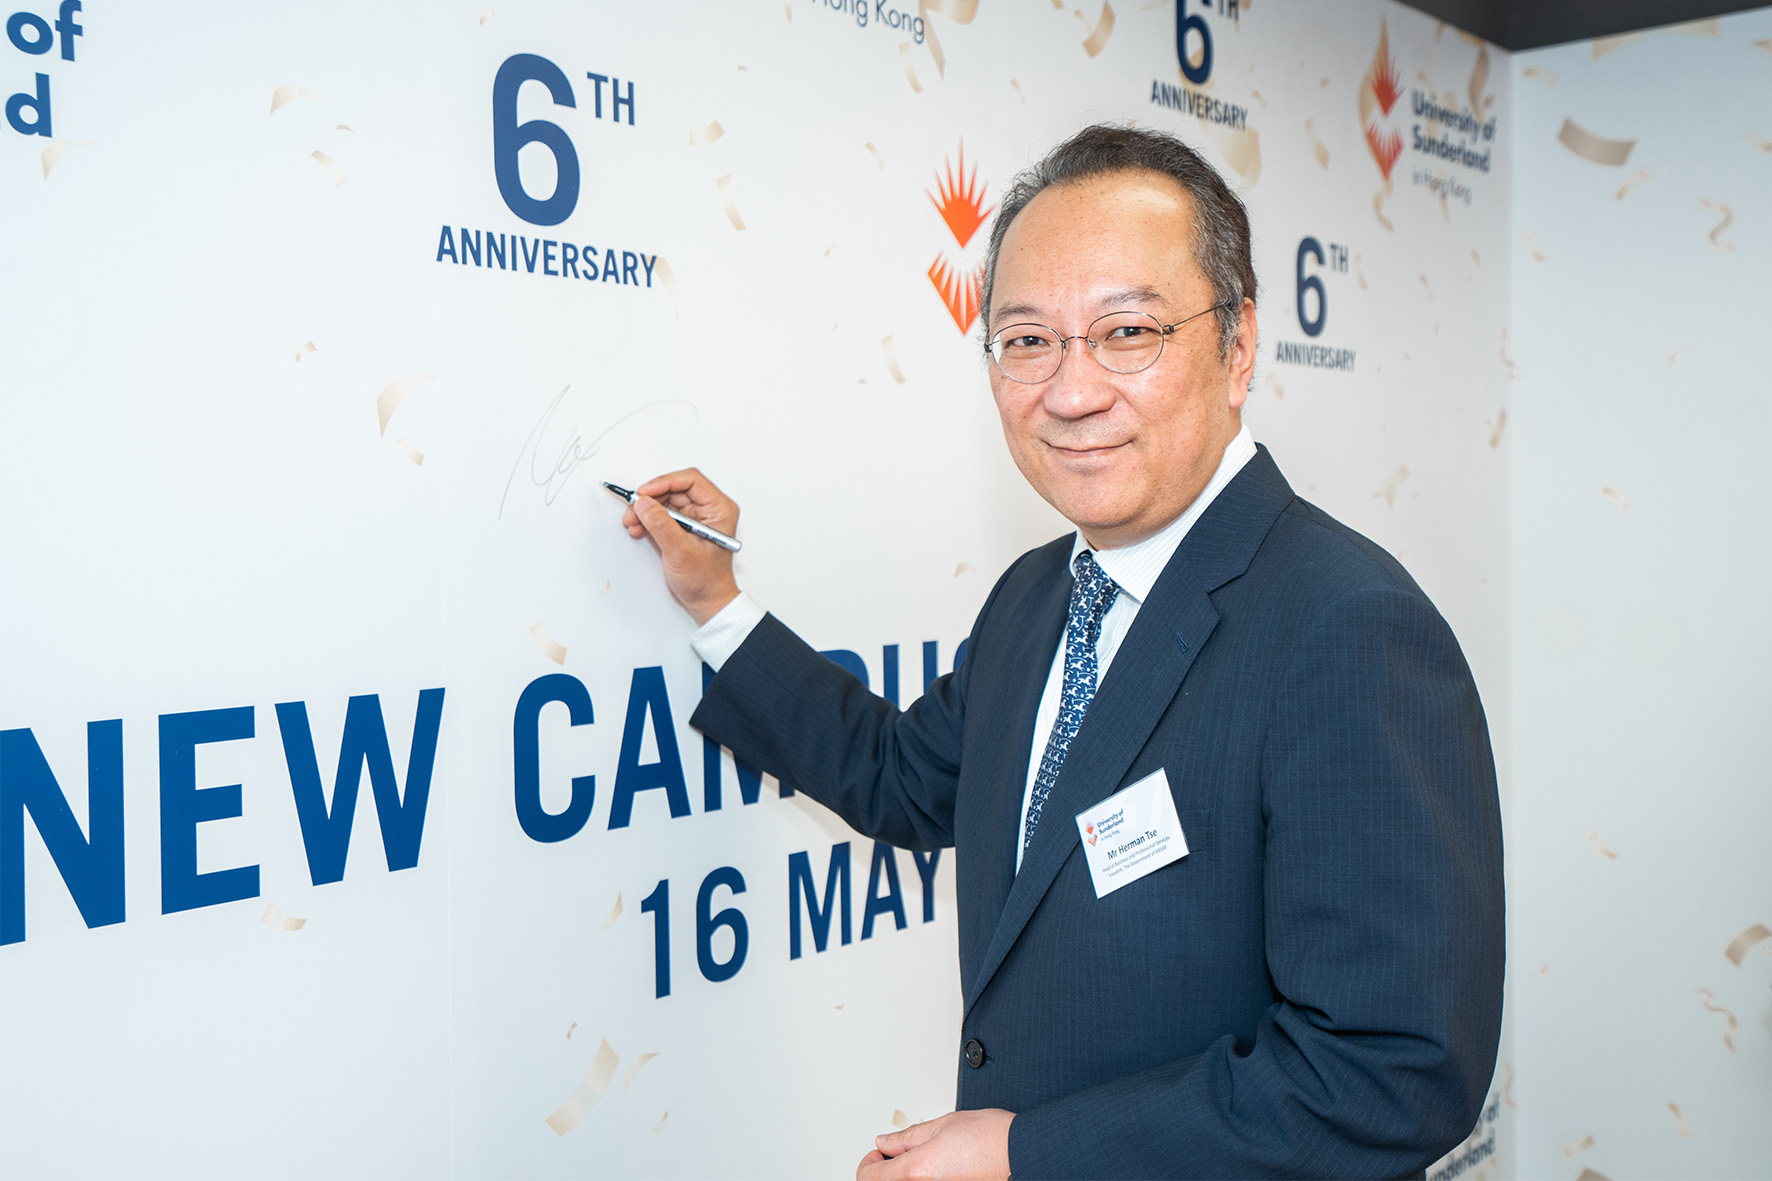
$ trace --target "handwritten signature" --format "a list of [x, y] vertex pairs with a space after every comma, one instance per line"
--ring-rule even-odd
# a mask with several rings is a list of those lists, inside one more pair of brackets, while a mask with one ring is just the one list
[[498, 514], [500, 519], [516, 476], [527, 460], [527, 475], [531, 484], [544, 490], [544, 505], [551, 505], [563, 490], [579, 464], [597, 455], [602, 441], [628, 420], [658, 408], [675, 405], [687, 406], [694, 412], [694, 403], [684, 399], [668, 399], [646, 404], [617, 419], [587, 441], [575, 426], [556, 451], [547, 437], [554, 417], [570, 389], [569, 384], [549, 403], [544, 412], [528, 434], [507, 479]]

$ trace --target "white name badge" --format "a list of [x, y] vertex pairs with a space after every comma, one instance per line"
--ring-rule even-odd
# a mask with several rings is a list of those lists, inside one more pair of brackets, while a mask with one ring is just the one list
[[1098, 899], [1185, 856], [1189, 853], [1164, 769], [1160, 769], [1075, 816]]

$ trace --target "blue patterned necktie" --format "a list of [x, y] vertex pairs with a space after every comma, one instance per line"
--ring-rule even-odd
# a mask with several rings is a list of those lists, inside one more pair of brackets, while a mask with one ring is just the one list
[[1097, 644], [1103, 619], [1121, 589], [1103, 573], [1088, 550], [1081, 551], [1073, 562], [1075, 576], [1066, 629], [1065, 656], [1060, 710], [1043, 754], [1029, 803], [1024, 830], [1024, 854], [1031, 841], [1041, 811], [1095, 693], [1098, 679]]

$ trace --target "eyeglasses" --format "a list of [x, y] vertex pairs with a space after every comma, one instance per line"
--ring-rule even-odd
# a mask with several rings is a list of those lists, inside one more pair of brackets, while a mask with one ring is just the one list
[[1230, 306], [1220, 303], [1167, 326], [1148, 313], [1124, 310], [1103, 315], [1091, 323], [1085, 334], [1066, 337], [1043, 324], [1016, 323], [999, 330], [984, 347], [995, 365], [1004, 376], [1021, 383], [1034, 384], [1050, 379], [1059, 369], [1069, 340], [1085, 340], [1094, 359], [1111, 373], [1132, 374], [1152, 366], [1161, 355], [1167, 337], [1192, 320]]

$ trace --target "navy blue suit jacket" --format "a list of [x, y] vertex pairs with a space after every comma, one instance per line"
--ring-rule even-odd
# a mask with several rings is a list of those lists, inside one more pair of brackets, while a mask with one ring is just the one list
[[[905, 847], [955, 847], [964, 1041], [978, 1040], [983, 1062], [959, 1065], [959, 1106], [1015, 1111], [1009, 1145], [1014, 1177], [1400, 1176], [1419, 1172], [1473, 1128], [1493, 1072], [1501, 1013], [1504, 951], [1501, 828], [1489, 735], [1472, 677], [1448, 625], [1405, 571], [1383, 550], [1295, 496], [1263, 448], [1193, 526], [1136, 617], [1073, 742], [1018, 875], [1014, 858], [1037, 705], [1063, 628], [1071, 585], [1068, 536], [1023, 556], [1003, 575], [979, 615], [960, 666], [902, 713], [767, 617], [713, 680], [691, 722], [753, 764], [794, 782], [864, 834]], [[1158, 768], [1165, 768], [1190, 854], [1097, 900], [1072, 816]]]

